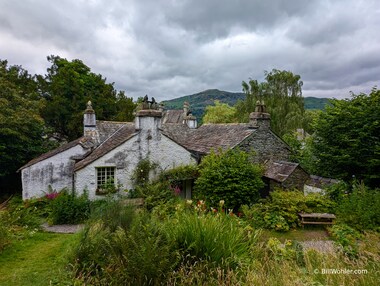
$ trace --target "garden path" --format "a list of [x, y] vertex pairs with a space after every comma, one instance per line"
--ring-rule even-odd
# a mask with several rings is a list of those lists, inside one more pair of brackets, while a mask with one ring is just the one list
[[84, 225], [83, 224], [71, 225], [67, 224], [63, 225], [55, 225], [49, 226], [48, 223], [43, 223], [42, 226], [43, 230], [48, 231], [46, 232], [61, 233], [74, 233], [78, 232], [83, 229]]

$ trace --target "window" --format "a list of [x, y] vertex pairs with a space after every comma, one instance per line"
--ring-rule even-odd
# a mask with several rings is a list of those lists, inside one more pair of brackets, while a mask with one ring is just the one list
[[100, 168], [96, 168], [97, 172], [97, 189], [100, 190], [105, 189], [108, 187], [114, 186], [115, 184], [115, 167], [98, 167]]

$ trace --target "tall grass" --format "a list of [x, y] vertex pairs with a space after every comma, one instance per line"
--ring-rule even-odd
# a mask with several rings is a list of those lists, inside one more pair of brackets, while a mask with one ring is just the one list
[[[361, 245], [361, 254], [357, 259], [351, 260], [341, 252], [335, 253], [323, 253], [313, 250], [305, 251], [303, 256], [305, 264], [301, 265], [296, 259], [290, 259], [285, 256], [273, 256], [273, 250], [264, 242], [255, 245], [254, 250], [254, 255], [255, 259], [248, 265], [243, 265], [237, 269], [224, 269], [220, 267], [211, 267], [210, 264], [202, 262], [189, 265], [181, 265], [181, 267], [172, 273], [168, 280], [168, 285], [275, 285], [279, 286], [332, 285], [337, 285], [355, 286], [353, 285], [374, 286], [379, 285], [380, 277], [379, 269], [380, 263], [379, 246], [380, 240], [378, 234], [367, 234]], [[323, 271], [327, 272], [331, 268], [342, 272], [339, 274], [324, 274]], [[346, 274], [352, 270], [365, 270], [360, 274]]]
[[102, 204], [100, 209], [96, 210], [88, 225], [82, 234], [82, 238], [74, 258], [74, 269], [77, 279], [84, 283], [94, 285], [108, 285], [112, 283], [116, 285], [157, 285], [163, 283], [169, 273], [177, 263], [178, 255], [173, 248], [167, 237], [161, 230], [160, 224], [157, 220], [144, 210], [137, 210], [130, 206], [125, 206], [119, 201], [109, 201]]
[[175, 243], [175, 247], [180, 251], [185, 260], [190, 261], [200, 261], [204, 260], [223, 268], [236, 268], [244, 264], [248, 264], [251, 260], [250, 247], [254, 240], [254, 236], [250, 235], [244, 228], [239, 225], [237, 220], [224, 214], [215, 215], [215, 214], [199, 214], [195, 212], [181, 213], [177, 214], [175, 219], [167, 220], [165, 228], [171, 240]]
[[[357, 255], [353, 258], [338, 250], [334, 253], [322, 253], [312, 250], [306, 251], [295, 241], [286, 241], [282, 243], [277, 239], [271, 238], [264, 240], [260, 238], [260, 232], [244, 224], [242, 220], [228, 214], [207, 212], [202, 209], [193, 210], [180, 205], [175, 213], [165, 216], [158, 212], [149, 212], [124, 206], [118, 201], [109, 201], [102, 204], [90, 220], [82, 235], [80, 243], [75, 251], [75, 256], [72, 260], [75, 274], [75, 283], [89, 285], [376, 285], [380, 278], [380, 239], [377, 233], [364, 234], [358, 245]], [[366, 270], [367, 274], [323, 274], [323, 269], [352, 270]]]

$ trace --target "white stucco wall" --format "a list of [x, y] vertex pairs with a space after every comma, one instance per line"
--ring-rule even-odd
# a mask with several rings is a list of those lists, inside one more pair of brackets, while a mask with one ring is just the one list
[[319, 193], [323, 195], [324, 193], [325, 195], [325, 190], [324, 190], [320, 188], [308, 185], [304, 185], [304, 194], [306, 195], [312, 193]]
[[44, 196], [48, 190], [49, 186], [58, 191], [64, 188], [72, 189], [73, 184], [72, 179], [73, 173], [74, 161], [70, 159], [73, 156], [83, 155], [86, 151], [80, 144], [75, 146], [51, 157], [37, 163], [26, 168], [21, 171], [23, 192], [22, 192], [24, 200]]
[[90, 199], [103, 198], [95, 194], [97, 186], [96, 169], [98, 167], [116, 166], [116, 171], [115, 176], [117, 185], [122, 185], [121, 190], [132, 189], [131, 176], [137, 165], [140, 160], [149, 157], [151, 161], [159, 164], [161, 170], [167, 170], [182, 165], [196, 164], [196, 160], [192, 157], [190, 152], [167, 137], [161, 134], [157, 128], [148, 128], [152, 126], [148, 124], [147, 129], [141, 130], [138, 134], [97, 160], [88, 165], [82, 169], [78, 170], [75, 175], [75, 188], [79, 195], [86, 189], [88, 191]]

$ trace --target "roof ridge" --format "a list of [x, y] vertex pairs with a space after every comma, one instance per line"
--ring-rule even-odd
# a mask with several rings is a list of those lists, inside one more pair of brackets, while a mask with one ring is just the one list
[[125, 124], [134, 124], [134, 122], [132, 121], [118, 121], [102, 120], [95, 120], [98, 122], [105, 122], [110, 123]]

